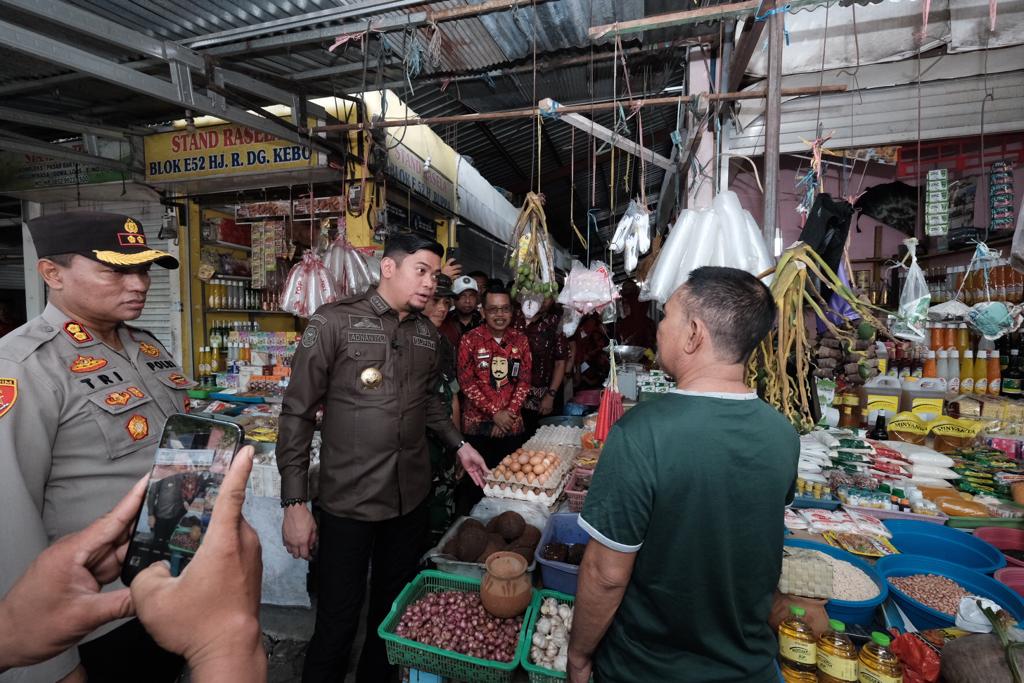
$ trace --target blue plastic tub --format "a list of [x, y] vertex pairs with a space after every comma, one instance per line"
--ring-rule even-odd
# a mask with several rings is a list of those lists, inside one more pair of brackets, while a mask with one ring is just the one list
[[535, 557], [540, 566], [542, 585], [546, 588], [572, 595], [576, 594], [579, 567], [571, 564], [547, 560], [542, 557], [543, 548], [549, 543], [586, 544], [590, 537], [578, 524], [579, 513], [556, 513], [551, 516], [543, 531]]
[[[954, 581], [972, 594], [991, 599], [1009, 612], [1018, 620], [1024, 619], [1024, 602], [1020, 596], [1008, 587], [981, 573], [953, 563], [926, 556], [899, 554], [881, 558], [875, 565], [878, 572], [888, 580], [892, 578], [920, 574], [933, 574], [943, 576]], [[949, 627], [954, 625], [954, 617], [935, 610], [908, 596], [890, 583], [890, 594], [918, 630]]]
[[826, 604], [826, 611], [830, 618], [838, 620], [848, 624], [872, 625], [875, 609], [885, 600], [888, 594], [888, 586], [884, 578], [870, 565], [851, 553], [822, 543], [798, 539], [785, 540], [785, 546], [805, 548], [817, 551], [847, 562], [861, 570], [871, 578], [879, 589], [879, 595], [870, 600], [860, 601], [829, 600]]
[[1006, 559], [1001, 550], [987, 542], [959, 529], [919, 521], [890, 519], [883, 522], [892, 534], [891, 542], [901, 553], [906, 554], [931, 557], [963, 566], [969, 569], [990, 575], [1006, 565]]

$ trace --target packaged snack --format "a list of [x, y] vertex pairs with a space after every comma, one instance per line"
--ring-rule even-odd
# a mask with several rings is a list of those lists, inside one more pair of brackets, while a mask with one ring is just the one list
[[856, 532], [857, 524], [843, 511], [831, 511], [816, 509], [804, 509], [799, 512], [808, 523], [809, 532], [821, 534], [827, 531], [840, 532]]
[[954, 452], [972, 445], [983, 426], [981, 422], [963, 419], [956, 419], [945, 416], [941, 416], [928, 424], [929, 431], [934, 437], [934, 449], [941, 453], [947, 453]]
[[799, 513], [791, 508], [787, 507], [784, 514], [784, 524], [786, 528], [792, 531], [796, 531], [807, 530], [809, 526], [807, 520], [802, 517]]
[[916, 414], [907, 411], [896, 414], [888, 425], [888, 431], [893, 440], [920, 445], [925, 443], [928, 433], [928, 425]]
[[845, 511], [854, 521], [861, 532], [868, 534], [887, 538], [891, 538], [891, 533], [887, 527], [876, 517], [856, 511], [850, 510]]
[[854, 554], [869, 557], [882, 557], [895, 554], [899, 552], [886, 538], [869, 534], [845, 532], [830, 532], [823, 533], [823, 538], [831, 545], [845, 550]]

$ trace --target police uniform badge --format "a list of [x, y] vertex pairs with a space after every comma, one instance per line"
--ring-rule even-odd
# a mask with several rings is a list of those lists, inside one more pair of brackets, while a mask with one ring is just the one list
[[75, 321], [68, 321], [63, 328], [66, 334], [75, 342], [81, 344], [87, 343], [93, 341], [93, 337], [88, 332], [81, 324]]
[[74, 373], [79, 374], [97, 371], [105, 367], [109, 362], [105, 359], [87, 356], [78, 355], [74, 361], [70, 364], [69, 369]]
[[360, 374], [360, 380], [364, 388], [371, 389], [376, 389], [382, 384], [383, 378], [381, 371], [376, 368], [371, 367], [363, 370]]
[[139, 346], [141, 352], [150, 357], [157, 358], [162, 352], [156, 347], [148, 343], [142, 342]]
[[125, 428], [133, 441], [139, 441], [147, 437], [149, 433], [149, 427], [147, 418], [142, 415], [136, 414], [131, 416]]
[[0, 378], [0, 418], [12, 409], [17, 399], [18, 393], [18, 386], [17, 379], [13, 378]]

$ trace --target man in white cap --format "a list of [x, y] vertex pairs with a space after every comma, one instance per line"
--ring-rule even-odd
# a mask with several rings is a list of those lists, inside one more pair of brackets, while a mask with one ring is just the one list
[[462, 335], [482, 324], [483, 318], [478, 308], [479, 300], [479, 290], [477, 282], [472, 276], [464, 275], [454, 279], [452, 290], [455, 297], [454, 307], [439, 330], [452, 342], [453, 348], [457, 349]]

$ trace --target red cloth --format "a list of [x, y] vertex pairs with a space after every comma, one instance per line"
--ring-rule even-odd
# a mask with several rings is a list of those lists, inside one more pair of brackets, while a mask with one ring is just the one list
[[453, 348], [457, 349], [462, 335], [469, 331], [481, 325], [483, 321], [481, 314], [477, 311], [472, 312], [469, 324], [463, 324], [459, 318], [459, 312], [453, 308], [448, 314], [439, 329], [442, 334], [451, 342]]
[[550, 387], [556, 361], [567, 360], [569, 356], [568, 340], [561, 331], [561, 314], [553, 311], [538, 315], [528, 324], [521, 312], [517, 311], [513, 324], [514, 328], [527, 336], [530, 346], [532, 370], [532, 389], [525, 406], [532, 410], [538, 410], [541, 401]]
[[532, 366], [528, 339], [520, 332], [510, 328], [505, 330], [500, 345], [494, 338], [485, 324], [464, 334], [460, 342], [457, 367], [460, 388], [466, 399], [462, 404], [463, 433], [472, 434], [489, 433], [494, 414], [502, 410], [507, 410], [518, 417], [531, 386]]

